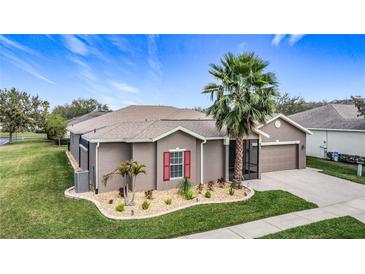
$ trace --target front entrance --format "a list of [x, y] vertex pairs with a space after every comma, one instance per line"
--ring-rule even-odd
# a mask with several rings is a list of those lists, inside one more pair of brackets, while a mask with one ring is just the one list
[[[254, 179], [258, 179], [259, 169], [259, 148], [258, 150], [259, 140], [257, 139], [248, 139], [244, 141], [243, 154], [243, 176], [245, 180]], [[231, 181], [233, 177], [236, 151], [235, 153], [236, 140], [230, 140], [229, 151], [229, 176]]]

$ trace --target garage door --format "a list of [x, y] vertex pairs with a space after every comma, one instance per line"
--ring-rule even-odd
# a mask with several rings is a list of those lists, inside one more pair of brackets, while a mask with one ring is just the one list
[[277, 171], [281, 170], [296, 169], [298, 168], [298, 144], [292, 144], [290, 145], [280, 145], [262, 146], [261, 151], [261, 172]]

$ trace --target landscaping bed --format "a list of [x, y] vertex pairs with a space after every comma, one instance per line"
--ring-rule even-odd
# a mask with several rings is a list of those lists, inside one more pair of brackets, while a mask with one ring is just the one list
[[[179, 189], [174, 189], [158, 191], [153, 191], [150, 199], [146, 198], [145, 192], [136, 192], [135, 197], [135, 205], [129, 206], [124, 206], [124, 198], [121, 197], [118, 191], [114, 191], [96, 194], [93, 192], [75, 193], [74, 188], [67, 189], [65, 193], [66, 197], [84, 199], [91, 201], [96, 205], [102, 214], [109, 218], [122, 220], [147, 218], [161, 215], [178, 210], [189, 207], [203, 204], [222, 203], [245, 201], [252, 197], [254, 193], [253, 189], [245, 188], [232, 190], [228, 182], [223, 186], [214, 185], [209, 191], [207, 184], [204, 184], [201, 192], [196, 185], [191, 188], [193, 196], [188, 199], [185, 196]], [[131, 198], [132, 194], [131, 192], [128, 197]]]

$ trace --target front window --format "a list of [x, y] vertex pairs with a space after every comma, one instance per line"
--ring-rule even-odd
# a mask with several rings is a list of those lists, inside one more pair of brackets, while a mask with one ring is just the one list
[[184, 155], [183, 151], [177, 151], [173, 152], [170, 152], [170, 178], [173, 179], [183, 178], [184, 174]]

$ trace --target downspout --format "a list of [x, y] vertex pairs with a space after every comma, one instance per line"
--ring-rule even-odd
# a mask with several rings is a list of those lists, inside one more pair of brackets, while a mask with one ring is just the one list
[[202, 186], [203, 182], [204, 174], [203, 175], [204, 171], [203, 173], [204, 166], [203, 162], [204, 160], [203, 145], [207, 142], [206, 138], [205, 140], [201, 142], [201, 155], [200, 159], [201, 157], [200, 161], [201, 159], [200, 172], [200, 183]]
[[95, 166], [96, 164], [95, 171], [95, 194], [98, 194], [99, 182], [99, 173], [98, 156], [98, 149], [100, 144], [101, 143], [97, 142], [96, 149], [96, 161]]

